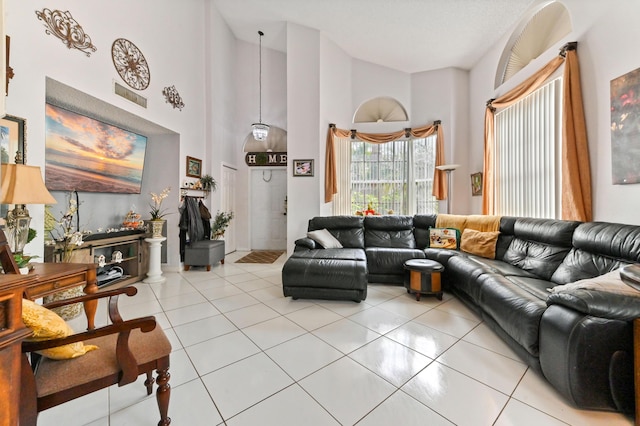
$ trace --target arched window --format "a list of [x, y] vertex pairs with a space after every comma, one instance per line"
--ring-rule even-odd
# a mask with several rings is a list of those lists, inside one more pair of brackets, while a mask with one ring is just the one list
[[359, 106], [354, 115], [352, 123], [390, 122], [408, 121], [408, 116], [405, 109], [401, 103], [390, 97], [377, 97], [364, 102]]
[[571, 32], [572, 28], [569, 12], [563, 4], [554, 1], [543, 5], [538, 9], [532, 11], [530, 15], [524, 18], [518, 28], [514, 31], [503, 52], [498, 67], [495, 80], [495, 89], [501, 85], [536, 58]]

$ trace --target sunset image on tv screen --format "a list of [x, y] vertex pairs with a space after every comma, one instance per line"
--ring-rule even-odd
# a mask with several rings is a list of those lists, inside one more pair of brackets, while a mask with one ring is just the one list
[[144, 160], [147, 138], [137, 134], [67, 110], [50, 104], [46, 104], [45, 143], [45, 183], [49, 190], [93, 192], [128, 193], [136, 194], [140, 192], [143, 173]]

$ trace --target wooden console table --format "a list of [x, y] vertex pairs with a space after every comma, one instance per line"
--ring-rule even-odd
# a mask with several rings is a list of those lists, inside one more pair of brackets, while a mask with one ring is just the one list
[[[34, 263], [34, 269], [26, 276], [36, 278], [24, 288], [24, 297], [32, 300], [47, 296], [69, 288], [83, 286], [85, 294], [91, 294], [98, 291], [96, 276], [96, 264], [90, 263]], [[88, 321], [88, 329], [94, 328], [94, 321], [97, 308], [97, 300], [84, 302], [84, 306]]]

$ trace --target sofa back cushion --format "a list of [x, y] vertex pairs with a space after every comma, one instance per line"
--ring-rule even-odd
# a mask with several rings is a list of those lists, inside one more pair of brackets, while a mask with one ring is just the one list
[[514, 237], [514, 228], [517, 217], [503, 216], [500, 220], [500, 226], [499, 230], [500, 234], [497, 241], [496, 245], [496, 249], [495, 258], [500, 260], [504, 259], [504, 256], [512, 241]]
[[630, 263], [640, 263], [640, 226], [598, 222], [589, 222], [579, 225], [573, 235], [573, 248], [566, 257], [553, 275], [551, 280], [556, 283], [563, 284], [602, 275]]
[[513, 228], [513, 239], [504, 254], [502, 260], [546, 280], [550, 280], [555, 271], [572, 248], [572, 239], [574, 231], [581, 222], [545, 219], [519, 218], [515, 222]]
[[365, 236], [365, 245], [367, 248], [372, 247], [397, 248], [415, 248], [416, 244], [413, 234], [413, 216], [397, 216], [367, 216], [364, 218]]
[[414, 233], [414, 237], [416, 244], [416, 248], [425, 248], [429, 247], [430, 239], [429, 232], [429, 228], [435, 227], [437, 215], [415, 215], [413, 219]]
[[315, 217], [309, 220], [308, 231], [313, 231], [326, 229], [346, 248], [364, 248], [364, 218], [357, 216], [329, 216], [325, 217]]

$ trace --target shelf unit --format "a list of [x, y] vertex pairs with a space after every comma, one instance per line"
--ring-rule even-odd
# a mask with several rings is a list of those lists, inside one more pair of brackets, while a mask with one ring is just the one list
[[[83, 245], [73, 250], [71, 257], [71, 262], [78, 263], [99, 263], [99, 257], [104, 255], [105, 265], [97, 268], [100, 288], [114, 285], [123, 286], [137, 282], [144, 278], [148, 269], [148, 247], [144, 240], [150, 236], [147, 232], [130, 231], [122, 233], [91, 235], [84, 241]], [[62, 262], [63, 254], [63, 246], [59, 243], [45, 246], [45, 262]], [[115, 266], [122, 268], [122, 276], [104, 279], [105, 273]]]
[[185, 187], [181, 187], [180, 190], [181, 197], [187, 196], [191, 196], [197, 198], [205, 198], [209, 195], [210, 191], [211, 190], [207, 190], [199, 188], [198, 189]]

